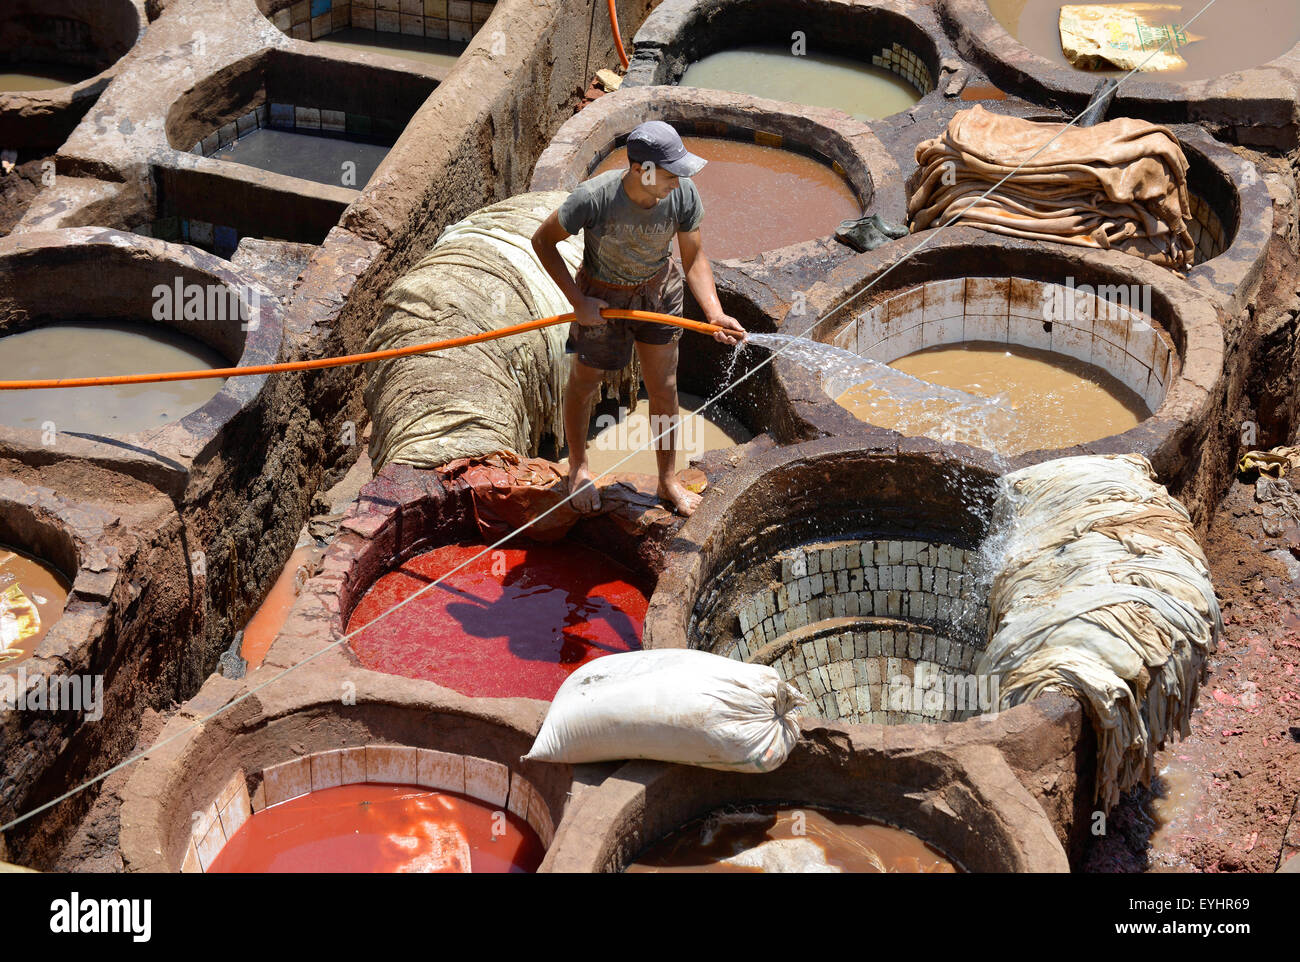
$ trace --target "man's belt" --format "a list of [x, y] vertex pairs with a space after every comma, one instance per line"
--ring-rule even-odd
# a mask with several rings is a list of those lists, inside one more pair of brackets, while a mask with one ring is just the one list
[[657, 279], [667, 271], [671, 264], [671, 260], [657, 272], [639, 283], [631, 284], [622, 284], [610, 282], [598, 277], [593, 276], [584, 266], [579, 269], [581, 275], [587, 280], [599, 286], [617, 290], [632, 291], [644, 287]]

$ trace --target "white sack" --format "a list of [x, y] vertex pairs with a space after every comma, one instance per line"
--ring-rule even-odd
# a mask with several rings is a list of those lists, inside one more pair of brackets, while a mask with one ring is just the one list
[[807, 703], [803, 695], [783, 681], [771, 666], [749, 664], [698, 650], [666, 649], [623, 653], [601, 657], [579, 668], [561, 685], [526, 760], [577, 763], [632, 759], [651, 759], [736, 772], [768, 772], [782, 765], [800, 735], [795, 713]]

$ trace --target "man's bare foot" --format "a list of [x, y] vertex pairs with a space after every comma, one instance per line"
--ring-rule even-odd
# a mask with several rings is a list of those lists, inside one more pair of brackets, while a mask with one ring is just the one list
[[599, 493], [594, 484], [590, 470], [585, 466], [576, 470], [571, 468], [569, 474], [569, 491], [573, 496], [571, 502], [574, 508], [581, 514], [594, 514], [600, 510], [601, 504]]
[[671, 503], [677, 514], [683, 517], [688, 517], [692, 515], [702, 500], [700, 495], [690, 491], [675, 477], [667, 481], [661, 480], [658, 486], [658, 496], [662, 499]]

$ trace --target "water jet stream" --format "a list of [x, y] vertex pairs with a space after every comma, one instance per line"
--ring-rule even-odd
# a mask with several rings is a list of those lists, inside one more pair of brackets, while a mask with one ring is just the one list
[[734, 351], [725, 378], [730, 382], [742, 346], [749, 345], [769, 349], [797, 362], [818, 376], [826, 393], [835, 399], [857, 386], [870, 385], [872, 398], [869, 406], [880, 411], [882, 422], [909, 436], [934, 435], [935, 424], [942, 425], [937, 440], [968, 443], [996, 452], [1000, 446], [995, 440], [1014, 433], [1016, 417], [1013, 411], [995, 399], [988, 399], [920, 379], [848, 350], [806, 338], [780, 334], [750, 333], [745, 342]]

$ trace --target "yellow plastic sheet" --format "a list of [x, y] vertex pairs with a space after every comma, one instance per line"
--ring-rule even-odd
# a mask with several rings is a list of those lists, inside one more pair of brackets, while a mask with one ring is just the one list
[[1278, 479], [1286, 477], [1296, 463], [1300, 461], [1300, 447], [1280, 447], [1267, 451], [1252, 450], [1243, 455], [1237, 466], [1237, 474], [1247, 477], [1253, 474], [1263, 475]]
[[24, 640], [36, 634], [40, 629], [40, 617], [35, 603], [25, 596], [18, 584], [14, 584], [0, 592], [0, 662], [12, 660], [19, 656], [18, 645]]
[[1083, 69], [1141, 70], [1147, 72], [1184, 69], [1187, 64], [1178, 49], [1196, 40], [1169, 18], [1182, 14], [1181, 5], [1134, 3], [1121, 5], [1066, 5], [1061, 8], [1059, 26], [1062, 49], [1070, 64]]

